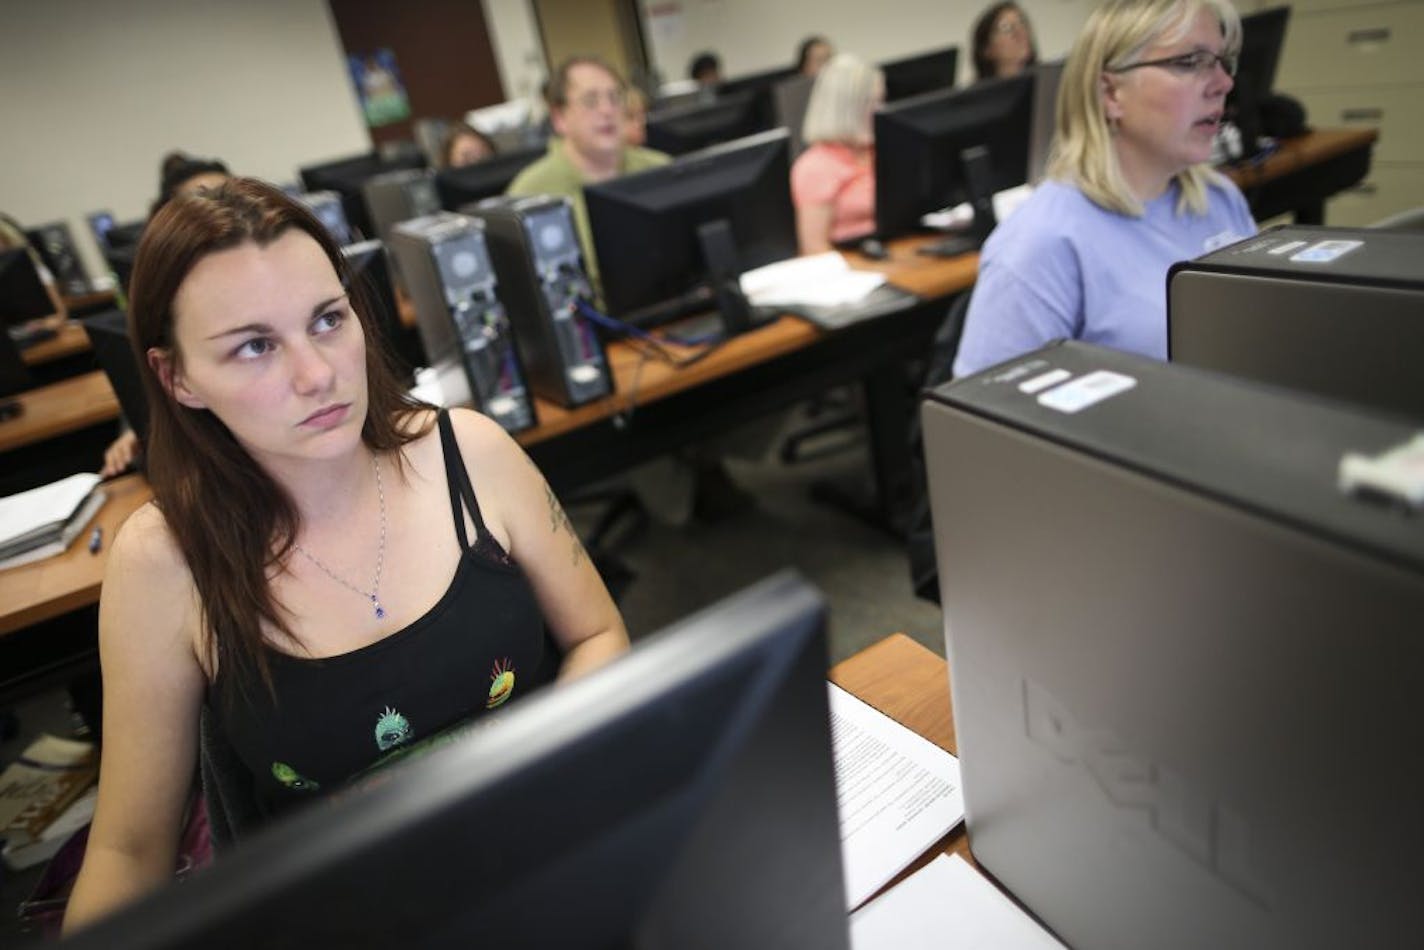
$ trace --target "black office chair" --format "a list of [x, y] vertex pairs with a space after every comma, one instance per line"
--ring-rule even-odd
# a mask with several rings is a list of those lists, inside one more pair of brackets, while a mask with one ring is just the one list
[[[939, 605], [940, 597], [927, 478], [924, 465], [922, 433], [917, 412], [911, 424], [910, 439], [915, 465], [915, 502], [906, 534], [907, 551], [913, 591], [919, 597]], [[933, 388], [953, 379], [953, 367], [973, 289], [963, 293], [955, 300], [933, 339], [929, 361], [923, 382], [923, 389]]]

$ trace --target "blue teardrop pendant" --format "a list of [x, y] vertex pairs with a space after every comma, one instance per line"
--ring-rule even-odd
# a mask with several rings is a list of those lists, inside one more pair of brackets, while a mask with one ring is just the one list
[[375, 617], [378, 619], [383, 619], [385, 615], [385, 611], [379, 602], [376, 596], [372, 594], [371, 599], [375, 609]]

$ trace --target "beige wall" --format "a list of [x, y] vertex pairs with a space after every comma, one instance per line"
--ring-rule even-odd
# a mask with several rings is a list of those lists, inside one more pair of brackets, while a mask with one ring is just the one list
[[66, 217], [92, 272], [98, 261], [83, 215], [107, 207], [122, 220], [142, 217], [157, 191], [159, 159], [173, 147], [224, 159], [234, 171], [281, 181], [293, 180], [298, 165], [368, 150], [371, 145], [347, 78], [340, 45], [323, 0], [45, 0], [6, 0], [5, 27], [0, 33], [0, 163], [0, 207], [28, 225]]
[[[877, 61], [958, 44], [962, 77], [970, 75], [969, 32], [975, 17], [991, 1], [937, 0], [781, 0], [640, 0], [650, 55], [665, 80], [683, 79], [693, 54], [706, 48], [719, 53], [727, 77], [792, 64], [799, 42], [809, 34], [825, 34], [837, 49]], [[1020, 0], [1034, 27], [1041, 59], [1064, 56], [1094, 4], [1090, 0]], [[652, 10], [673, 12], [649, 17]]]
[[536, 21], [530, 0], [483, 0], [484, 11], [502, 82], [507, 95], [512, 99], [539, 99], [541, 87], [548, 70]]

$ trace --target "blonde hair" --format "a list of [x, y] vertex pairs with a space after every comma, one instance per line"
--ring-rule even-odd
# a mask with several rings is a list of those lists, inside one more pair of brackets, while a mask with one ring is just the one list
[[802, 138], [806, 143], [829, 142], [863, 145], [873, 142], [872, 111], [883, 92], [884, 80], [880, 70], [849, 54], [837, 54], [817, 74], [808, 103], [802, 130]]
[[[1101, 84], [1103, 72], [1131, 64], [1148, 47], [1161, 42], [1172, 42], [1187, 32], [1201, 10], [1210, 11], [1220, 23], [1227, 54], [1237, 53], [1241, 44], [1240, 18], [1228, 0], [1109, 0], [1092, 13], [1067, 58], [1057, 99], [1054, 141], [1047, 171], [1048, 177], [1074, 184], [1092, 201], [1105, 209], [1140, 218], [1144, 205], [1131, 190], [1121, 170], [1104, 106]], [[1200, 214], [1206, 211], [1208, 186], [1223, 179], [1206, 164], [1187, 167], [1173, 176], [1181, 192], [1176, 210]]]

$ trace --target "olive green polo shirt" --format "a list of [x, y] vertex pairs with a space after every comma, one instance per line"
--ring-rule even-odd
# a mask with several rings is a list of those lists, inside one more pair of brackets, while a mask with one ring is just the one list
[[[547, 154], [521, 171], [507, 188], [506, 194], [519, 197], [544, 194], [563, 196], [570, 199], [577, 231], [589, 276], [595, 288], [600, 289], [598, 264], [595, 255], [583, 192], [585, 183], [578, 169], [567, 156], [562, 139], [555, 137], [549, 141]], [[620, 175], [637, 172], [667, 164], [672, 158], [662, 152], [629, 145], [624, 151]]]

